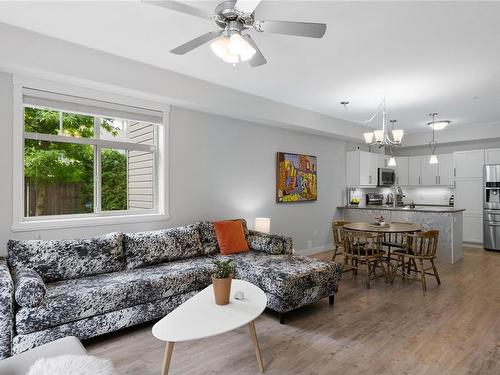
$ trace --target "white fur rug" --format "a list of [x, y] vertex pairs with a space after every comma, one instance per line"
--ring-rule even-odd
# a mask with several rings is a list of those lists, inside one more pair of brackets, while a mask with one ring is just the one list
[[63, 355], [55, 357], [38, 359], [31, 367], [27, 375], [112, 375], [114, 374], [112, 362], [106, 359], [85, 355]]

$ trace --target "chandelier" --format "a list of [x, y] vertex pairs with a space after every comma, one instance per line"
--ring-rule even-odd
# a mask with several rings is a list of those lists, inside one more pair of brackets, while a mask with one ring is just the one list
[[381, 148], [387, 146], [401, 146], [404, 133], [404, 130], [400, 129], [395, 129], [396, 120], [391, 120], [392, 128], [389, 135], [389, 131], [387, 121], [387, 114], [385, 102], [385, 98], [380, 104], [378, 109], [376, 113], [368, 120], [364, 122], [365, 124], [371, 122], [382, 111], [382, 129], [379, 129], [372, 132], [368, 132], [363, 134], [364, 138], [366, 144], [372, 146], [377, 145]]

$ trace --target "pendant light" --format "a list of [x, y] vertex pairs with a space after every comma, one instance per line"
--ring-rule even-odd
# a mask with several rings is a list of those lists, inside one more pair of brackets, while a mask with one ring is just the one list
[[437, 147], [437, 143], [435, 140], [435, 127], [430, 124], [435, 124], [435, 117], [439, 114], [435, 113], [428, 114], [430, 115], [428, 116], [432, 116], [432, 121], [427, 124], [432, 127], [432, 141], [428, 143], [431, 150], [431, 155], [429, 160], [429, 164], [438, 164], [439, 162], [437, 157], [435, 153]]
[[[391, 167], [395, 167], [396, 165], [396, 160], [393, 154], [393, 152], [392, 147], [388, 148], [390, 149], [391, 156], [388, 161], [387, 166]], [[391, 122], [393, 121], [392, 119]]]

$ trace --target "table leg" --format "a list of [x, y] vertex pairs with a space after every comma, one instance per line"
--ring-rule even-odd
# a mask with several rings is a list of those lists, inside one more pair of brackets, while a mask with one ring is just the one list
[[162, 375], [168, 375], [170, 363], [174, 346], [174, 342], [167, 342], [164, 357], [162, 371]]
[[254, 321], [248, 323], [251, 339], [252, 339], [258, 364], [260, 369], [260, 372], [263, 373], [265, 371], [262, 360], [260, 350], [258, 343], [256, 332]]

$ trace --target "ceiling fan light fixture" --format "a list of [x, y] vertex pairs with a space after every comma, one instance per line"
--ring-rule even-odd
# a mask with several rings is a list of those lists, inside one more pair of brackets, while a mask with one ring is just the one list
[[235, 64], [241, 61], [246, 61], [252, 58], [256, 51], [246, 40], [242, 38], [241, 34], [237, 33], [233, 33], [230, 37], [224, 36], [219, 37], [218, 39], [211, 43], [211, 48], [214, 54], [220, 58], [227, 63]]
[[226, 55], [228, 50], [229, 38], [225, 36], [222, 36], [218, 38], [213, 42], [210, 44], [212, 50], [215, 55], [223, 59]]
[[241, 60], [244, 61], [250, 60], [254, 55], [256, 52], [256, 50], [248, 43], [246, 43], [246, 45], [239, 55]]
[[233, 54], [228, 51], [222, 58], [223, 61], [227, 63], [234, 64], [238, 63], [239, 62], [239, 58], [238, 55]]
[[238, 55], [243, 51], [244, 51], [248, 44], [242, 37], [241, 34], [237, 33], [233, 33], [229, 38], [228, 50], [233, 54]]

